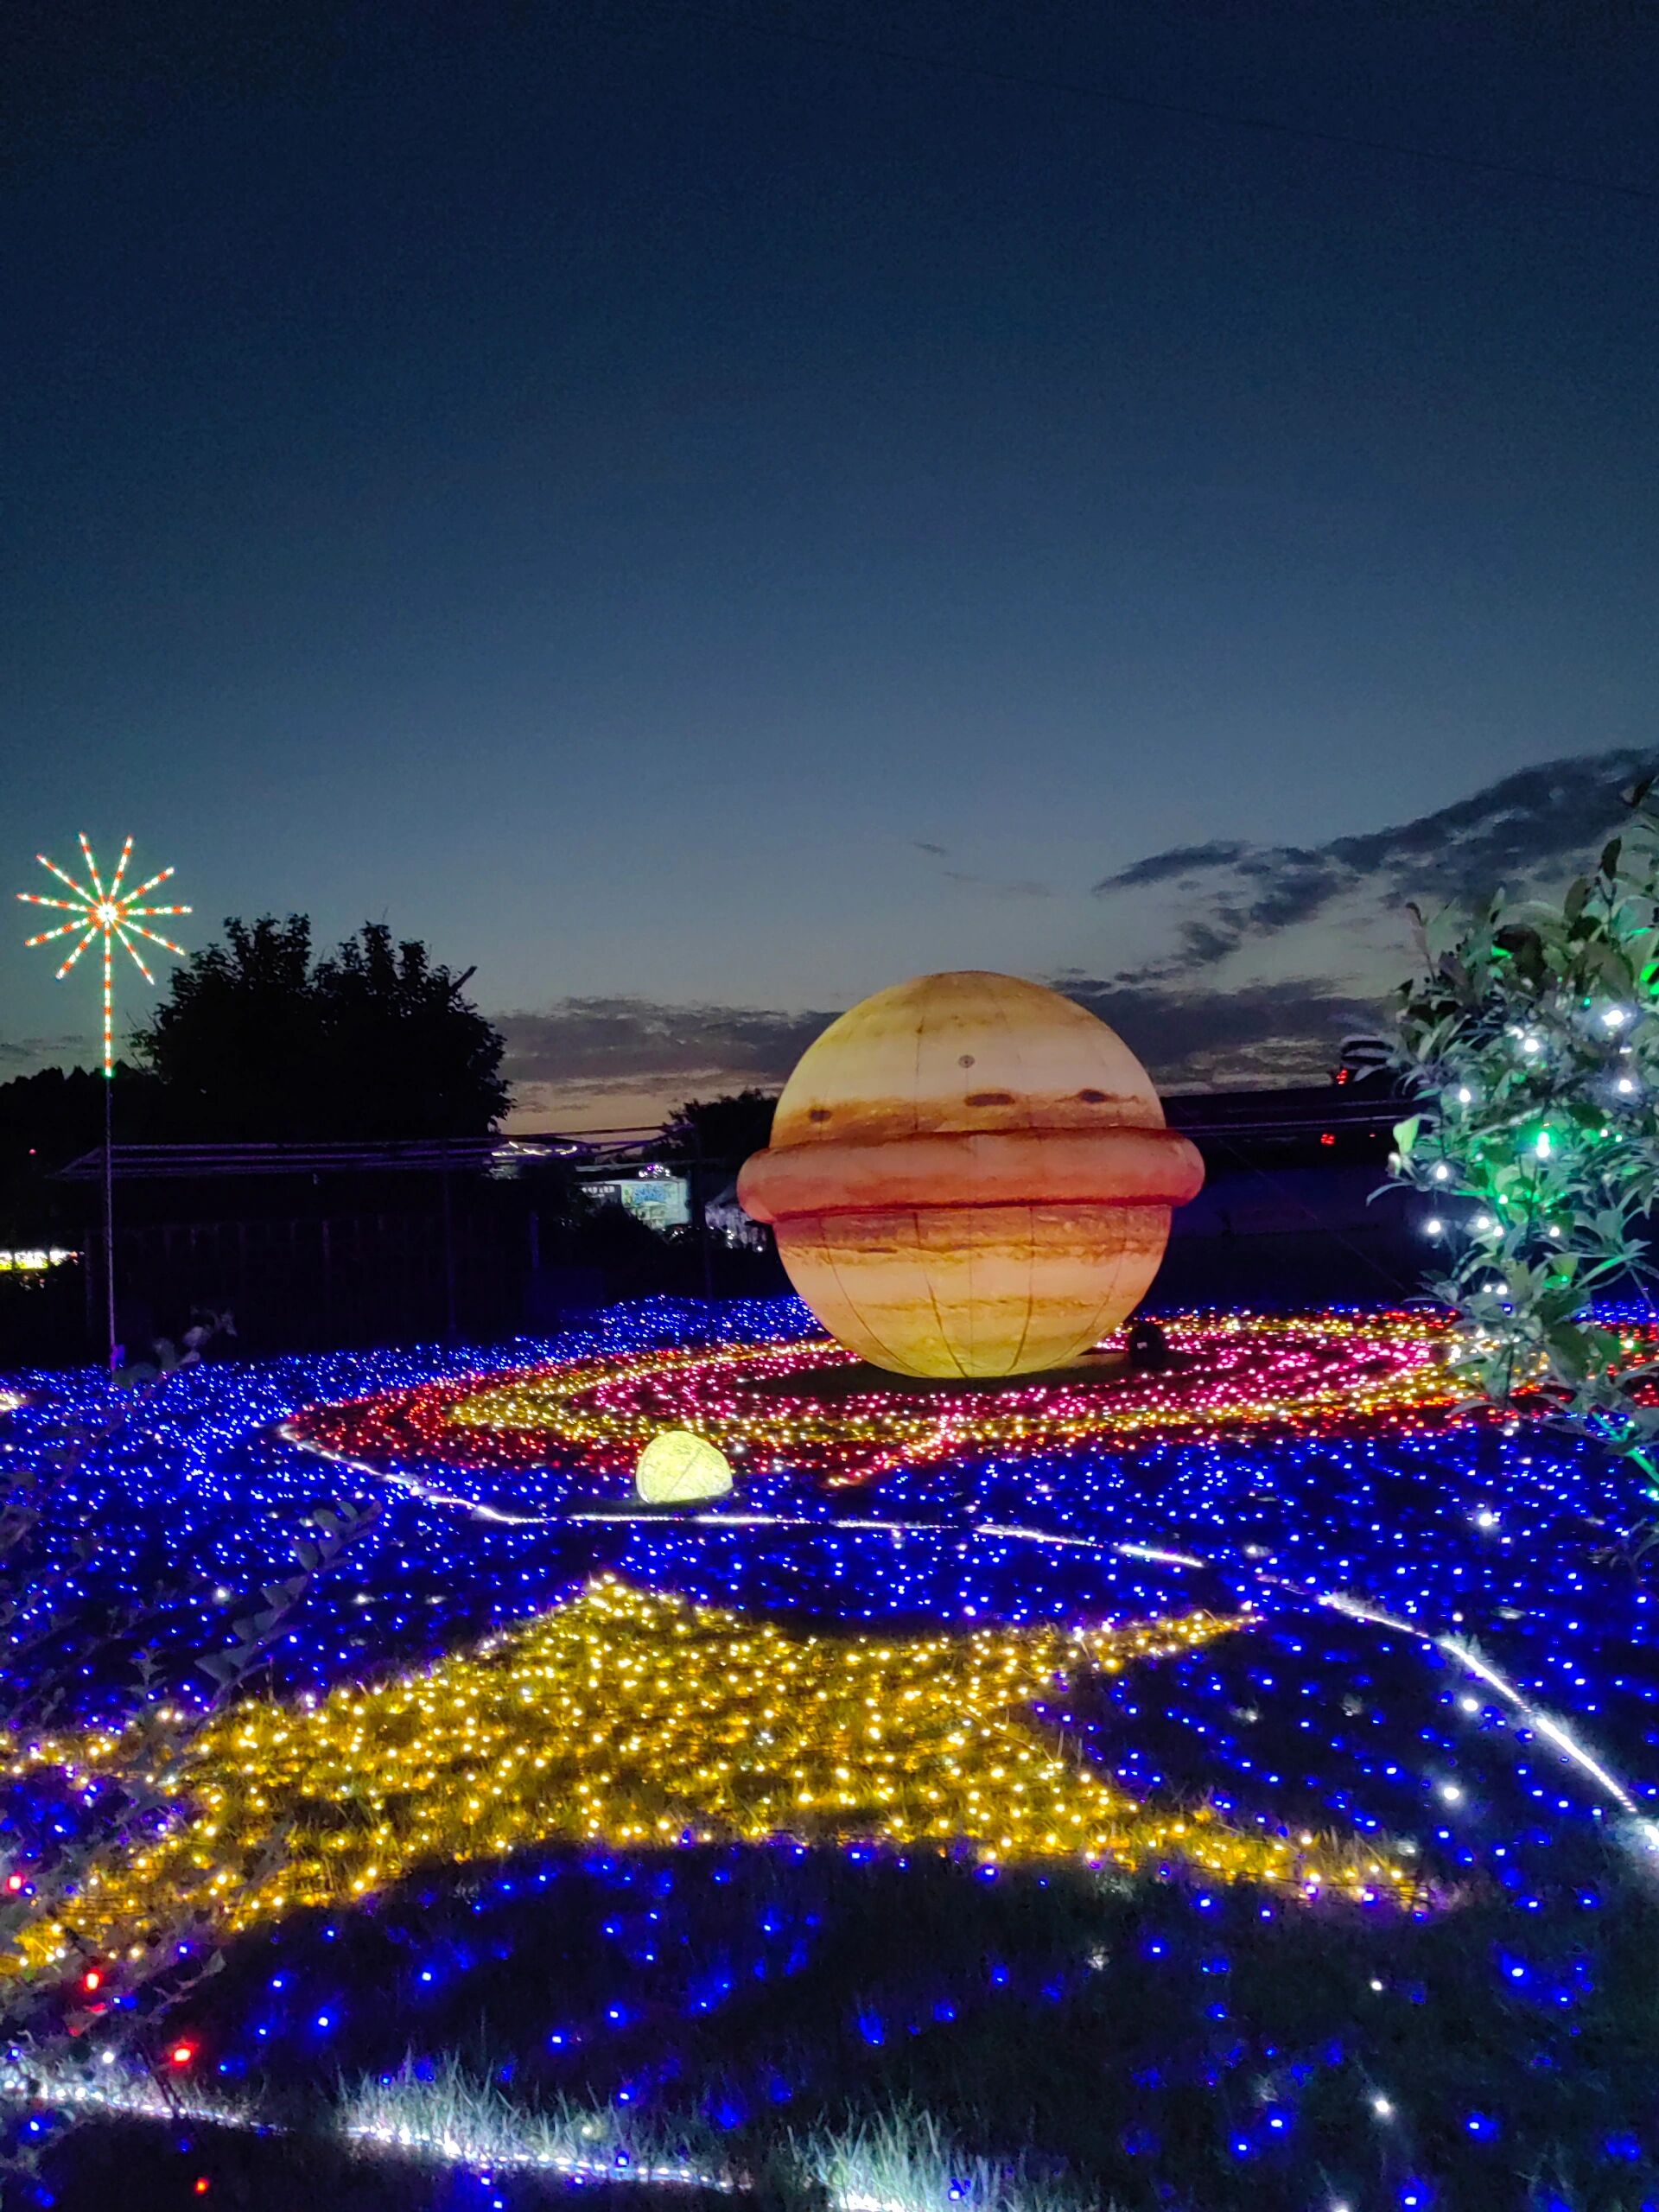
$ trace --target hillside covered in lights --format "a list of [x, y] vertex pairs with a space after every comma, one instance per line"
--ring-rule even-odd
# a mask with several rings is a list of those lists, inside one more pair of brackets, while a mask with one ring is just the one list
[[[1637, 2207], [1659, 2187], [1650, 2084], [1659, 2038], [1646, 1986], [1659, 1782], [1659, 1606], [1618, 1546], [1641, 1504], [1614, 1467], [1528, 1423], [1470, 1414], [1439, 1321], [1405, 1312], [1173, 1315], [1167, 1371], [925, 1394], [860, 1382], [792, 1301], [715, 1308], [655, 1300], [548, 1343], [207, 1366], [168, 1376], [114, 1426], [101, 1379], [10, 1376], [0, 1434], [13, 1480], [52, 1478], [40, 1536], [52, 1565], [10, 1625], [5, 1777], [12, 1967], [79, 1990], [73, 2062], [41, 2078], [13, 2053], [11, 2124], [44, 2136], [92, 2115], [60, 2155], [85, 2178], [116, 2132], [167, 2202], [255, 2170], [272, 2144], [378, 2177], [385, 2203], [538, 2202], [570, 2187], [903, 2212], [1100, 2205]], [[252, 1678], [161, 1766], [151, 1721], [208, 1701], [240, 1611], [289, 1571], [296, 1529], [341, 1497], [378, 1510], [302, 1597]], [[226, 1963], [178, 2000], [146, 2067], [99, 2059], [133, 1961], [183, 1908]], [[641, 1441], [669, 1422], [716, 1441], [737, 1474], [729, 1497], [679, 1514], [641, 1508], [630, 1480]], [[157, 1814], [64, 1898], [44, 1872], [124, 1791], [155, 1791]], [[161, 1588], [164, 1600], [64, 1691], [64, 1639]], [[99, 1440], [61, 1474], [66, 1438], [90, 1423]]]

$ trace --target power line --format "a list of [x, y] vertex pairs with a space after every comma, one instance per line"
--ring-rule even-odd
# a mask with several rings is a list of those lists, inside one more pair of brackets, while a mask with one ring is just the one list
[[948, 55], [922, 53], [671, 0], [643, 0], [663, 8], [682, 20], [690, 19], [830, 52], [963, 76], [991, 84], [1107, 104], [1130, 111], [1326, 146], [1453, 168], [1468, 173], [1503, 176], [1558, 188], [1601, 194], [1649, 204], [1659, 203], [1659, 188], [1305, 125], [1278, 119], [1137, 94], [1105, 85], [998, 68]]

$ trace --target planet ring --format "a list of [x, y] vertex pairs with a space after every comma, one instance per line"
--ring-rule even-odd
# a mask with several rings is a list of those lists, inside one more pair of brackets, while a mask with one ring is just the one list
[[1175, 1132], [1145, 1126], [1099, 1128], [918, 1134], [882, 1141], [812, 1143], [773, 1147], [748, 1160], [739, 1179], [739, 1199], [751, 1217], [766, 1223], [807, 1216], [900, 1209], [1027, 1205], [1131, 1207], [1180, 1205], [1195, 1196], [1203, 1181], [1203, 1160], [1190, 1141]]

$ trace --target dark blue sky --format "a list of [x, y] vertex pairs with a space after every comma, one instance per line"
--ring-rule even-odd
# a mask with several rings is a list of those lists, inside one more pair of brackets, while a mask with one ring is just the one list
[[[196, 943], [228, 912], [308, 910], [327, 938], [372, 915], [428, 938], [515, 1027], [518, 1071], [595, 1111], [763, 1064], [710, 1039], [733, 1007], [778, 1026], [925, 967], [980, 964], [1098, 979], [1149, 969], [1179, 912], [1091, 887], [1151, 853], [1220, 839], [1298, 849], [1414, 819], [1534, 764], [1650, 740], [1655, 659], [1659, 35], [1576, 9], [1051, 4], [1049, 0], [571, 0], [566, 6], [234, 7], [35, 8], [4, 137], [6, 866], [17, 887], [79, 830], [178, 864]], [[1645, 200], [1136, 109], [995, 76], [1036, 77], [1645, 188]], [[29, 1065], [93, 1024], [16, 929], [0, 948], [0, 1054]], [[1341, 951], [1279, 950], [1279, 974], [1349, 976]], [[1146, 1027], [1130, 1040], [1156, 1065], [1181, 1055]], [[878, 47], [949, 57], [950, 69], [882, 58]]]

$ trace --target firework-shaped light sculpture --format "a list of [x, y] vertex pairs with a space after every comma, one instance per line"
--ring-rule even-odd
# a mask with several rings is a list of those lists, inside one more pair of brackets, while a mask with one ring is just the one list
[[24, 892], [16, 895], [25, 902], [68, 912], [72, 918], [26, 941], [29, 948], [71, 936], [77, 940], [56, 974], [60, 980], [98, 938], [103, 939], [103, 1065], [106, 1079], [113, 1076], [113, 950], [118, 941], [127, 951], [147, 983], [155, 980], [133, 940], [141, 938], [182, 957], [183, 948], [143, 925], [151, 919], [191, 912], [189, 906], [152, 906], [138, 903], [175, 874], [171, 866], [127, 891], [122, 887], [132, 851], [133, 838], [127, 838], [110, 883], [105, 886], [87, 838], [79, 838], [92, 888], [84, 887], [43, 854], [36, 856], [46, 868], [75, 895], [69, 899]]
[[41, 853], [36, 858], [73, 896], [56, 897], [24, 892], [16, 895], [26, 902], [66, 912], [71, 918], [26, 941], [30, 947], [68, 938], [75, 941], [57, 972], [59, 979], [67, 975], [96, 941], [102, 939], [102, 1029], [105, 1114], [103, 1158], [104, 1208], [104, 1266], [109, 1363], [112, 1373], [118, 1364], [115, 1287], [111, 1109], [114, 1070], [113, 953], [118, 943], [126, 950], [147, 983], [155, 980], [134, 940], [139, 938], [181, 957], [184, 949], [145, 925], [156, 918], [191, 912], [188, 905], [156, 906], [141, 903], [175, 873], [170, 867], [131, 888], [124, 888], [134, 841], [126, 839], [111, 880], [105, 886], [86, 836], [79, 837], [90, 889]]

